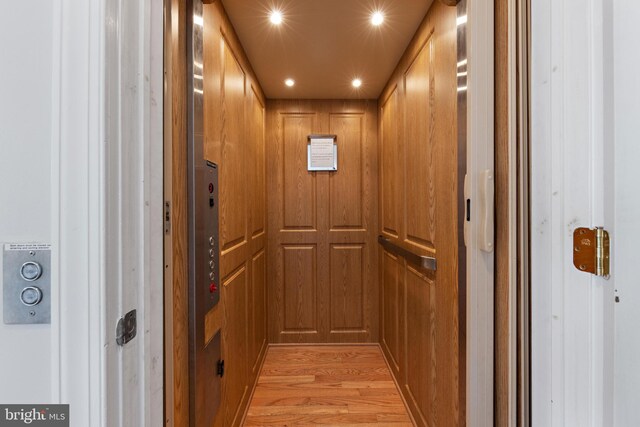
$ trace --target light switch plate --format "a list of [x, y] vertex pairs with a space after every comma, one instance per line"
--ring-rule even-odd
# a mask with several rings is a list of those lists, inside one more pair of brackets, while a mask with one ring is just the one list
[[51, 257], [50, 244], [5, 244], [3, 254], [3, 319], [5, 324], [49, 324], [51, 316]]

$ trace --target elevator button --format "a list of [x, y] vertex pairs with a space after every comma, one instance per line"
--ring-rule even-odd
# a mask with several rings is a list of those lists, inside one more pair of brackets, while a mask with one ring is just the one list
[[40, 277], [42, 273], [42, 268], [37, 262], [29, 261], [23, 264], [20, 270], [20, 274], [23, 279], [27, 281], [35, 281]]
[[23, 304], [27, 306], [34, 306], [38, 304], [42, 299], [42, 293], [40, 289], [36, 287], [30, 286], [23, 289], [20, 295], [20, 298]]
[[210, 279], [213, 280], [214, 280], [215, 276], [214, 272], [210, 272], [209, 275]]
[[210, 289], [209, 287], [210, 293], [213, 293], [217, 291], [218, 289], [216, 283], [212, 281], [210, 284]]
[[209, 249], [209, 254], [211, 258], [213, 258], [215, 253], [213, 249]]
[[215, 265], [214, 261], [213, 260], [209, 261], [210, 270], [211, 269], [213, 269]]
[[215, 241], [212, 235], [209, 239], [210, 246], [214, 246], [214, 243]]

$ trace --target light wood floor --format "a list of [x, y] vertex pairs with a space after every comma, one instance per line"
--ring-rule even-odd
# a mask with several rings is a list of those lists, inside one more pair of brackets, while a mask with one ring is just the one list
[[245, 426], [300, 426], [311, 425], [358, 426], [412, 426], [409, 416], [378, 346], [284, 346], [269, 348], [245, 421]]

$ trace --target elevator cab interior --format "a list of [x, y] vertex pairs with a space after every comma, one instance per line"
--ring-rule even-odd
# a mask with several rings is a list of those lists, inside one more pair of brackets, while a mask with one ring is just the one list
[[466, 171], [466, 53], [458, 40], [466, 22], [466, 1], [304, 1], [168, 0], [165, 15], [165, 199], [172, 226], [165, 233], [165, 420], [173, 426], [303, 425], [316, 424], [444, 425], [465, 426], [465, 323], [464, 178]]

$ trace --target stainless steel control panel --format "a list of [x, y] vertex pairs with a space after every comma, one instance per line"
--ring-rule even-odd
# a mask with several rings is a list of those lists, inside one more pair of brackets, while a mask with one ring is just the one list
[[195, 164], [193, 186], [191, 190], [192, 202], [192, 214], [190, 218], [191, 243], [190, 258], [190, 380], [192, 426], [209, 426], [213, 423], [219, 402], [220, 379], [215, 373], [215, 368], [220, 357], [219, 350], [219, 336], [208, 342], [205, 341], [205, 315], [220, 301], [218, 214], [218, 169], [216, 164], [206, 161]]
[[219, 205], [218, 172], [218, 164], [206, 161], [204, 150], [203, 48], [204, 43], [203, 10], [202, 0], [188, 0], [187, 5], [187, 51], [188, 83], [187, 100], [188, 176], [189, 262], [189, 427], [208, 427], [214, 424], [220, 403], [221, 375], [218, 367], [220, 363], [220, 330], [213, 336], [207, 336], [205, 329], [205, 316], [219, 302], [221, 291], [219, 269], [218, 209]]
[[3, 320], [5, 324], [50, 324], [51, 300], [50, 246], [46, 244], [5, 244], [3, 254]]
[[206, 161], [204, 168], [197, 168], [196, 173], [197, 198], [196, 205], [196, 234], [195, 238], [196, 252], [196, 292], [200, 294], [199, 298], [203, 304], [204, 315], [218, 303], [220, 298], [219, 279], [219, 249], [218, 228], [219, 224], [218, 211], [218, 169], [215, 163]]

